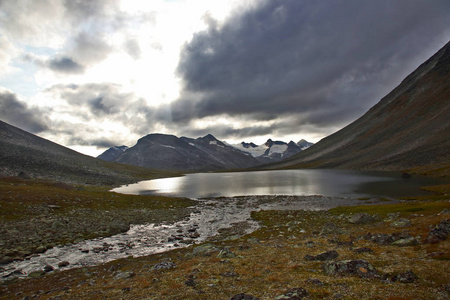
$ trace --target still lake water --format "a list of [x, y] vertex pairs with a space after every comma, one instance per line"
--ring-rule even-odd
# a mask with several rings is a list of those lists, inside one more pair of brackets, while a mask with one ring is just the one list
[[426, 193], [419, 188], [422, 186], [445, 183], [444, 181], [418, 176], [414, 176], [408, 179], [402, 178], [401, 173], [379, 172], [366, 172], [343, 170], [309, 169], [307, 170], [290, 170], [220, 173], [195, 173], [180, 177], [168, 178], [144, 181], [135, 184], [131, 184], [113, 189], [114, 192], [128, 194], [151, 195], [160, 195], [195, 198], [216, 197], [222, 196], [227, 197], [257, 195], [294, 195], [298, 196], [315, 195], [320, 195], [332, 197], [353, 197], [382, 196], [389, 197], [412, 196]]

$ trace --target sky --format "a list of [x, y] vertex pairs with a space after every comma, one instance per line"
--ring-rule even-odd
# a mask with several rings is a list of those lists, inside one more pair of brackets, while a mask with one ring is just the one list
[[162, 133], [195, 138], [210, 134], [230, 143], [251, 142], [262, 144], [269, 138], [288, 142], [303, 139], [316, 142], [360, 117], [394, 88], [409, 74], [450, 40], [450, 5], [447, 0], [323, 0], [150, 0], [0, 0], [0, 120], [93, 157], [114, 145], [133, 146], [139, 138], [151, 133]]

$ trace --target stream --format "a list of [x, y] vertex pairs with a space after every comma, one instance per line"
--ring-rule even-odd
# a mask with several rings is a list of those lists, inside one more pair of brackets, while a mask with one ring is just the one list
[[337, 197], [311, 196], [245, 196], [243, 197], [227, 197], [204, 199], [197, 199], [198, 203], [189, 217], [172, 224], [148, 224], [132, 225], [128, 231], [124, 233], [108, 237], [86, 240], [76, 244], [69, 244], [62, 247], [54, 247], [41, 254], [34, 254], [21, 261], [16, 261], [0, 267], [0, 277], [2, 281], [16, 277], [23, 278], [34, 272], [61, 270], [99, 265], [114, 260], [127, 257], [138, 257], [162, 252], [204, 242], [218, 234], [222, 229], [241, 225], [243, 234], [251, 233], [259, 227], [258, 223], [251, 219], [251, 211], [274, 209], [279, 210], [296, 210], [300, 209], [311, 210], [322, 210], [344, 205], [360, 205], [362, 202], [351, 198]]

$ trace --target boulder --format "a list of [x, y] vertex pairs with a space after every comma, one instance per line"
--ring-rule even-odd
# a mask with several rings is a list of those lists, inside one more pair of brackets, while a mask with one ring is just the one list
[[259, 300], [259, 298], [255, 297], [254, 296], [242, 293], [235, 295], [234, 296], [229, 299], [231, 300]]
[[366, 213], [358, 213], [348, 218], [348, 222], [352, 224], [369, 224], [378, 221], [378, 219], [376, 216], [372, 216]]
[[368, 262], [364, 260], [344, 260], [342, 261], [333, 261], [325, 262], [322, 266], [325, 273], [329, 275], [356, 275], [363, 278], [373, 278], [377, 276], [377, 270]]
[[213, 244], [203, 244], [193, 249], [192, 255], [197, 256], [210, 256], [214, 253], [220, 251], [220, 249]]
[[395, 282], [406, 283], [411, 283], [417, 280], [418, 278], [416, 274], [413, 271], [409, 270], [409, 271], [396, 275], [391, 278], [391, 281]]
[[394, 241], [392, 244], [392, 245], [401, 247], [410, 246], [414, 246], [419, 244], [419, 243], [416, 238], [412, 237], [406, 237], [408, 238], [404, 238]]
[[165, 270], [175, 268], [178, 266], [176, 264], [170, 261], [164, 261], [159, 263], [158, 263], [154, 265], [152, 269], [155, 270]]

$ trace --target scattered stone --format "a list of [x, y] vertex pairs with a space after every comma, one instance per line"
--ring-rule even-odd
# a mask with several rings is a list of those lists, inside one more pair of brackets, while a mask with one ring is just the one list
[[403, 247], [410, 246], [415, 246], [419, 244], [419, 243], [416, 238], [412, 237], [408, 237], [406, 238], [400, 239], [392, 243], [391, 244], [395, 246]]
[[131, 288], [129, 287], [125, 287], [120, 290], [123, 292], [130, 292], [131, 290]]
[[116, 279], [127, 279], [131, 278], [135, 276], [135, 273], [130, 271], [125, 272], [119, 271], [115, 276]]
[[450, 209], [446, 209], [448, 208], [445, 209], [436, 215], [450, 214]]
[[210, 256], [214, 253], [220, 251], [220, 249], [214, 245], [212, 244], [203, 244], [193, 249], [192, 255], [197, 256]]
[[348, 218], [348, 222], [352, 224], [369, 224], [378, 221], [378, 217], [376, 216], [372, 216], [366, 213], [358, 213]]
[[237, 256], [232, 252], [231, 251], [228, 247], [226, 247], [222, 250], [221, 250], [217, 256], [219, 258], [233, 258]]
[[242, 293], [235, 295], [231, 298], [229, 299], [232, 300], [259, 300], [259, 298], [255, 297], [254, 296]]
[[67, 261], [63, 261], [59, 263], [58, 262], [58, 267], [63, 268], [61, 267], [65, 267], [71, 264]]
[[405, 233], [394, 233], [389, 235], [389, 234], [380, 233], [376, 234], [369, 233], [361, 237], [372, 242], [376, 243], [380, 245], [389, 245], [396, 241], [400, 240], [401, 239], [407, 239], [413, 237], [409, 234]]
[[161, 262], [154, 265], [152, 269], [155, 270], [165, 270], [175, 268], [178, 266], [176, 264], [170, 261], [163, 261], [165, 262]]
[[280, 300], [299, 300], [304, 298], [308, 296], [308, 291], [302, 288], [294, 288], [292, 289], [291, 289], [284, 294], [276, 297], [275, 299]]
[[185, 285], [192, 287], [195, 287], [196, 286], [196, 282], [195, 282], [194, 278], [189, 278], [185, 281]]
[[403, 218], [399, 219], [390, 224], [391, 227], [401, 228], [405, 227], [409, 227], [413, 224], [412, 223], [409, 219], [408, 219]]
[[239, 276], [236, 272], [232, 271], [228, 271], [228, 272], [221, 273], [222, 276], [227, 277], [235, 277]]
[[430, 232], [425, 239], [424, 243], [432, 244], [440, 242], [446, 240], [448, 235], [444, 230], [439, 228], [436, 228], [431, 231]]
[[356, 275], [363, 278], [373, 278], [377, 276], [377, 272], [375, 268], [368, 262], [364, 260], [345, 260], [343, 261], [335, 261], [325, 262], [322, 267], [326, 274], [331, 275], [343, 275], [347, 274], [352, 275]]
[[332, 260], [338, 257], [339, 255], [337, 251], [333, 250], [332, 251], [328, 251], [315, 256], [309, 255], [310, 254], [305, 255], [304, 259], [308, 261], [323, 261]]
[[354, 252], [359, 254], [362, 253], [371, 253], [375, 252], [370, 248], [366, 247], [360, 247], [362, 248], [358, 248], [351, 250]]
[[54, 269], [52, 266], [48, 265], [46, 265], [43, 270], [45, 270], [43, 271], [47, 273], [53, 271]]
[[320, 232], [320, 235], [337, 234], [342, 234], [345, 232], [335, 224], [331, 222], [329, 222], [325, 224]]
[[392, 277], [391, 280], [394, 282], [407, 283], [411, 283], [417, 280], [418, 278], [416, 274], [413, 271], [409, 270], [409, 271], [402, 273]]
[[324, 283], [318, 279], [314, 278], [310, 278], [306, 280], [306, 283], [309, 283], [321, 286], [325, 285], [324, 284]]
[[200, 235], [198, 232], [194, 232], [190, 234], [189, 237], [190, 238], [195, 239], [201, 236]]

